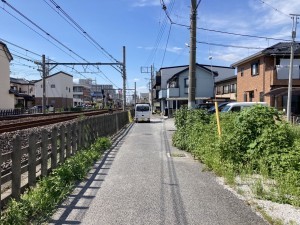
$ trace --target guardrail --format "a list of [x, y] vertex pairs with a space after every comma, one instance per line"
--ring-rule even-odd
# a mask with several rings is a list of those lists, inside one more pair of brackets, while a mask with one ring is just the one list
[[78, 151], [91, 145], [98, 137], [109, 136], [115, 133], [129, 122], [128, 112], [124, 111], [108, 115], [101, 115], [88, 118], [82, 118], [75, 122], [66, 126], [62, 125], [58, 127], [54, 127], [50, 132], [44, 129], [40, 132], [32, 131], [29, 135], [28, 143], [23, 148], [21, 137], [19, 134], [15, 135], [13, 142], [13, 149], [10, 153], [0, 154], [0, 164], [11, 162], [11, 167], [5, 170], [0, 169], [0, 174], [2, 174], [0, 181], [1, 189], [1, 200], [0, 209], [4, 206], [10, 198], [19, 199], [21, 194], [30, 186], [35, 186], [37, 179], [46, 176], [56, 167]]

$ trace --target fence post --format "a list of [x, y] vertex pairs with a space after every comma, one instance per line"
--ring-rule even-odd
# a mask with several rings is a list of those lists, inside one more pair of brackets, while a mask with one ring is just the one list
[[77, 138], [76, 133], [77, 135], [76, 129], [77, 131], [77, 124], [79, 123], [74, 123], [72, 126], [72, 136], [71, 134], [72, 142], [72, 154], [73, 156], [76, 152], [76, 146]]
[[51, 138], [51, 168], [52, 170], [56, 168], [57, 166], [57, 139], [58, 131], [57, 127], [54, 127], [52, 131]]
[[42, 130], [42, 137], [41, 156], [41, 175], [42, 177], [47, 176], [47, 171], [48, 155], [48, 132], [46, 130]]
[[66, 128], [67, 132], [66, 137], [66, 158], [69, 158], [71, 155], [71, 127], [69, 123]]
[[21, 180], [21, 154], [22, 156], [21, 149], [21, 139], [19, 135], [16, 135], [13, 140], [12, 162], [12, 197], [18, 200], [20, 198]]
[[29, 141], [28, 158], [28, 182], [29, 186], [35, 186], [36, 182], [36, 151], [37, 147], [36, 145], [37, 141], [36, 134], [34, 133], [30, 133], [29, 137]]
[[119, 130], [119, 115], [121, 114], [117, 113], [115, 114], [116, 116], [116, 132], [120, 131]]
[[76, 124], [78, 124], [77, 135], [77, 150], [80, 150], [82, 147], [82, 122], [80, 121]]
[[64, 162], [65, 156], [65, 128], [63, 124], [60, 128], [60, 162], [59, 160], [60, 164]]

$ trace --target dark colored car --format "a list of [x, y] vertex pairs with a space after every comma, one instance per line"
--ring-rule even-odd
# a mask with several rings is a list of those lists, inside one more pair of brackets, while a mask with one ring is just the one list
[[[219, 103], [218, 104], [218, 110], [219, 112], [230, 102], [221, 102]], [[212, 106], [212, 107], [208, 109], [208, 113], [211, 113], [212, 114], [216, 112], [215, 107], [215, 105]]]
[[194, 108], [199, 109], [207, 110], [210, 109], [213, 105], [214, 107], [214, 103], [202, 103], [200, 104], [199, 104]]

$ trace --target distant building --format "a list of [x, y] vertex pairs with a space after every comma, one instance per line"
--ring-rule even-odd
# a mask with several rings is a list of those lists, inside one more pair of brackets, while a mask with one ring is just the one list
[[138, 103], [150, 103], [149, 93], [140, 93], [140, 97]]
[[14, 59], [13, 58], [11, 54], [6, 45], [2, 42], [0, 42], [0, 97], [1, 95], [0, 102], [0, 109], [14, 109], [15, 106], [14, 101], [14, 95], [10, 90], [10, 61]]
[[73, 83], [73, 106], [83, 105], [86, 104], [90, 104], [91, 102], [91, 91], [89, 86], [82, 84], [77, 84]]
[[[46, 77], [46, 105], [52, 105], [56, 108], [69, 108], [73, 107], [73, 76], [64, 72], [60, 71], [60, 72], [54, 74]], [[35, 82], [35, 105], [42, 105], [43, 88], [43, 84], [42, 80], [40, 80]]]

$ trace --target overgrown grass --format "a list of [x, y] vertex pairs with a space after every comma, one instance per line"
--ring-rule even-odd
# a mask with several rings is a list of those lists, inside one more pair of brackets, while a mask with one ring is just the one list
[[7, 206], [1, 217], [0, 224], [6, 225], [11, 224], [17, 225], [26, 224], [40, 224], [46, 221], [52, 214], [58, 205], [70, 194], [74, 187], [75, 183], [85, 178], [88, 171], [96, 160], [101, 156], [103, 152], [111, 146], [111, 141], [107, 138], [100, 138], [86, 150], [79, 151], [72, 157], [67, 160], [57, 168], [48, 176], [39, 181], [36, 187], [30, 189], [22, 195], [19, 201], [13, 200], [10, 201]]
[[244, 177], [242, 176], [258, 174], [265, 179], [273, 179], [275, 183], [270, 190], [264, 190], [264, 184], [259, 181], [253, 186], [254, 191], [259, 197], [282, 203], [287, 203], [296, 206], [300, 206], [300, 127], [293, 126], [280, 119], [281, 115], [276, 109], [269, 107], [264, 107], [258, 106], [248, 108], [239, 113], [221, 113], [220, 117], [222, 133], [221, 137], [218, 136], [215, 115], [208, 115], [205, 111], [197, 110], [190, 110], [183, 108], [177, 111], [175, 115], [175, 123], [177, 130], [173, 137], [173, 144], [180, 149], [188, 151], [202, 162], [219, 176], [223, 176], [228, 184], [234, 185], [236, 176]]

